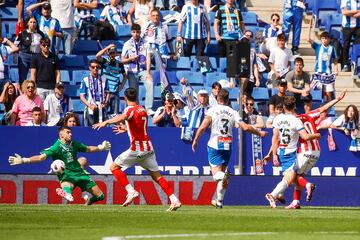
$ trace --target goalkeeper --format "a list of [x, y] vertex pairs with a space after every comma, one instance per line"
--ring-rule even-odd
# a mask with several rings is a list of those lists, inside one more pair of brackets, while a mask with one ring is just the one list
[[29, 163], [35, 163], [43, 161], [51, 156], [54, 160], [58, 159], [63, 161], [65, 164], [65, 169], [64, 173], [58, 176], [59, 180], [61, 184], [61, 188], [56, 189], [57, 194], [70, 202], [74, 200], [72, 193], [73, 189], [78, 186], [83, 191], [87, 191], [93, 195], [91, 198], [87, 198], [85, 205], [90, 205], [95, 202], [100, 201], [104, 199], [104, 194], [94, 181], [84, 172], [77, 160], [77, 152], [88, 152], [109, 151], [111, 147], [110, 141], [103, 141], [99, 146], [87, 146], [81, 143], [72, 140], [72, 132], [70, 128], [66, 126], [59, 127], [59, 138], [51, 147], [41, 151], [41, 155], [36, 155], [28, 158], [22, 157], [17, 154], [9, 157], [9, 161], [10, 165], [15, 165]]

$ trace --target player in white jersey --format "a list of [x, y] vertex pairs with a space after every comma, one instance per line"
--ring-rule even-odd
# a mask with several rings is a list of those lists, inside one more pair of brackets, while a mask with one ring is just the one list
[[259, 131], [241, 120], [239, 113], [227, 106], [229, 99], [229, 92], [225, 89], [221, 89], [217, 97], [218, 104], [208, 110], [205, 117], [194, 138], [192, 146], [193, 151], [195, 151], [199, 139], [206, 129], [211, 125], [211, 135], [208, 144], [208, 158], [214, 180], [217, 181], [217, 200], [211, 203], [218, 208], [222, 208], [224, 196], [228, 182], [227, 166], [230, 159], [232, 140], [232, 130], [234, 127], [241, 128], [244, 130], [263, 137], [268, 133], [264, 131]]
[[286, 96], [284, 99], [284, 114], [281, 114], [275, 117], [273, 124], [272, 150], [274, 166], [278, 166], [281, 165], [284, 177], [277, 185], [272, 192], [265, 195], [266, 199], [269, 201], [271, 209], [276, 207], [276, 200], [279, 195], [283, 194], [287, 187], [293, 183], [296, 176], [296, 164], [295, 166], [297, 145], [300, 136], [303, 140], [310, 140], [319, 138], [321, 134], [307, 134], [302, 123], [294, 114], [296, 99], [291, 96]]

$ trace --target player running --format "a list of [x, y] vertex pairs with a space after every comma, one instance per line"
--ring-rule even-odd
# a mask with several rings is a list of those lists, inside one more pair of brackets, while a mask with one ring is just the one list
[[217, 99], [217, 105], [208, 110], [202, 123], [197, 132], [192, 145], [192, 150], [195, 152], [199, 139], [206, 129], [211, 125], [211, 135], [208, 144], [208, 158], [212, 173], [213, 178], [217, 183], [217, 199], [212, 201], [212, 204], [217, 208], [223, 208], [223, 201], [228, 182], [229, 175], [227, 172], [227, 167], [230, 159], [232, 140], [232, 131], [233, 127], [241, 128], [244, 130], [263, 137], [268, 133], [264, 131], [259, 131], [241, 120], [239, 113], [232, 109], [228, 106], [229, 94], [227, 90], [221, 89], [218, 94]]
[[277, 166], [281, 165], [284, 177], [277, 185], [271, 193], [267, 193], [265, 197], [269, 202], [271, 208], [276, 208], [276, 200], [278, 196], [283, 194], [288, 187], [293, 183], [296, 177], [296, 153], [299, 136], [303, 139], [310, 140], [320, 138], [320, 134], [318, 133], [310, 134], [306, 133], [303, 123], [299, 119], [295, 117], [295, 98], [291, 96], [285, 96], [283, 104], [284, 104], [284, 114], [281, 114], [275, 117], [273, 124], [272, 151], [274, 165]]
[[107, 125], [125, 121], [130, 141], [130, 148], [118, 156], [112, 164], [110, 169], [115, 177], [128, 193], [126, 201], [121, 205], [125, 207], [134, 201], [139, 196], [139, 192], [135, 190], [133, 186], [129, 182], [124, 171], [128, 168], [136, 164], [141, 166], [148, 171], [153, 180], [159, 184], [162, 189], [167, 195], [171, 202], [169, 209], [166, 211], [174, 211], [181, 207], [181, 203], [174, 194], [172, 189], [165, 178], [160, 173], [153, 147], [148, 134], [148, 116], [144, 107], [136, 104], [137, 96], [136, 89], [132, 88], [125, 89], [125, 100], [128, 107], [125, 109], [123, 114], [120, 114], [113, 118], [97, 124], [93, 125], [93, 129], [99, 129]]
[[86, 199], [85, 205], [90, 205], [95, 202], [100, 201], [104, 199], [104, 194], [97, 185], [84, 171], [77, 160], [77, 152], [88, 152], [109, 151], [112, 145], [107, 141], [103, 141], [99, 146], [89, 146], [72, 140], [72, 132], [70, 128], [66, 126], [59, 127], [59, 139], [50, 147], [42, 151], [40, 155], [36, 155], [28, 158], [22, 157], [17, 154], [9, 157], [9, 161], [10, 165], [14, 165], [40, 162], [45, 160], [51, 156], [55, 160], [62, 160], [65, 164], [65, 169], [64, 173], [57, 176], [61, 184], [61, 188], [56, 188], [56, 193], [71, 203], [74, 199], [72, 193], [73, 189], [78, 185], [82, 191], [87, 191], [94, 196]]
[[[302, 189], [305, 188], [307, 192], [306, 201], [310, 202], [312, 198], [313, 192], [315, 188], [314, 184], [307, 181], [304, 177], [315, 165], [319, 158], [320, 154], [320, 147], [318, 139], [309, 140], [299, 139], [300, 145], [297, 150], [296, 170], [297, 178], [295, 184], [293, 199], [292, 203], [285, 208], [290, 209], [300, 209], [300, 201]], [[301, 120], [304, 126], [305, 130], [308, 134], [314, 134], [318, 133], [315, 122], [319, 117], [321, 113], [327, 110], [340, 101], [345, 97], [347, 91], [346, 89], [341, 92], [341, 94], [334, 99], [323, 106], [307, 113], [296, 116]]]

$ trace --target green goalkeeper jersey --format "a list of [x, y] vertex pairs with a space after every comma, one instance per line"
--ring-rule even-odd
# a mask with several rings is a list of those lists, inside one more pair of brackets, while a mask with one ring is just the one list
[[41, 154], [45, 154], [48, 158], [49, 157], [51, 156], [53, 160], [57, 160], [58, 159], [64, 161], [66, 167], [65, 168], [65, 172], [67, 171], [78, 172], [83, 172], [83, 170], [77, 160], [77, 152], [86, 152], [87, 148], [88, 147], [84, 144], [74, 141], [73, 141], [69, 144], [65, 144], [63, 143], [58, 139], [52, 146], [42, 151], [41, 150]]

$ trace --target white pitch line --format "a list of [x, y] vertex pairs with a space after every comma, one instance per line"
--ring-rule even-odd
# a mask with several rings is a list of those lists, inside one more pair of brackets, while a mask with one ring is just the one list
[[[212, 237], [233, 236], [252, 236], [265, 235], [284, 234], [297, 233], [301, 234], [306, 232], [236, 232], [238, 233], [209, 233], [187, 234], [170, 234], [148, 235], [135, 235], [119, 236], [115, 236], [103, 237], [102, 240], [116, 240], [135, 239], [168, 238], [179, 238], [200, 237]], [[355, 234], [359, 234], [359, 232], [354, 231], [334, 232], [330, 232], [321, 231], [317, 232], [307, 232], [309, 234], [319, 234], [323, 235], [332, 234], [346, 234], [350, 235]]]

